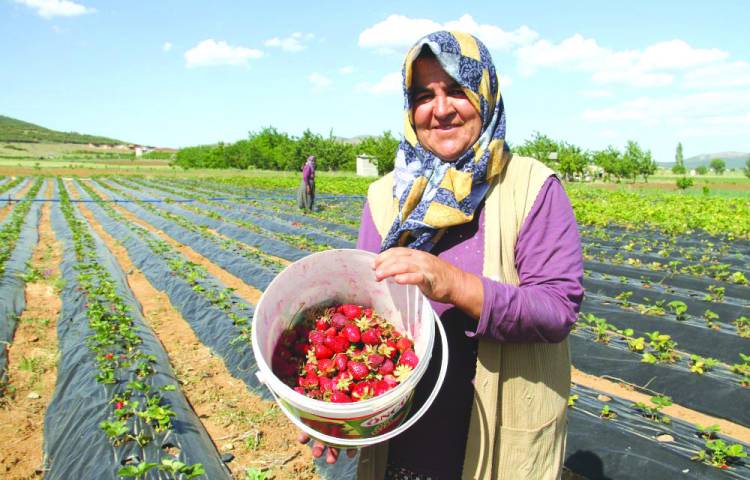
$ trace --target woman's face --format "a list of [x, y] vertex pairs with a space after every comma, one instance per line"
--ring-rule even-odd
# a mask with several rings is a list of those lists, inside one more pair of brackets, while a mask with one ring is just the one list
[[456, 160], [475, 143], [479, 137], [481, 129], [481, 117], [464, 93], [459, 84], [446, 73], [434, 57], [420, 57], [413, 63], [412, 87], [411, 91], [413, 119], [418, 139], [422, 146], [444, 161], [451, 162]]

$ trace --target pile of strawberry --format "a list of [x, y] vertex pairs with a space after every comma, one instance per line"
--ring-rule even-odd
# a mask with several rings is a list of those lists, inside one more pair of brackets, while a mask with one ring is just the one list
[[299, 393], [318, 400], [340, 403], [365, 400], [383, 394], [405, 380], [412, 372], [419, 360], [413, 349], [413, 342], [394, 328], [390, 323], [369, 308], [351, 304], [344, 304], [326, 308], [311, 309], [303, 313], [303, 321], [297, 325], [284, 331], [275, 347], [272, 359], [272, 369], [275, 375]]

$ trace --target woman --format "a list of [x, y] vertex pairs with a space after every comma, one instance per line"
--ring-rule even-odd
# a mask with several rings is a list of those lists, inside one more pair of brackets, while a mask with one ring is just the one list
[[[505, 113], [494, 65], [485, 46], [470, 34], [440, 31], [420, 39], [407, 55], [403, 70], [403, 85], [406, 102], [404, 138], [397, 153], [394, 172], [371, 184], [363, 214], [358, 247], [379, 253], [373, 266], [377, 280], [389, 278], [401, 284], [416, 284], [431, 301], [447, 332], [450, 355], [449, 373], [434, 404], [418, 423], [388, 443], [362, 450], [358, 479], [556, 479], [561, 473], [566, 429], [566, 409], [570, 383], [570, 364], [566, 337], [575, 320], [583, 295], [580, 239], [570, 203], [555, 173], [536, 160], [512, 155], [505, 144]], [[434, 358], [415, 395], [418, 403], [425, 398], [437, 375], [438, 358]], [[326, 461], [336, 461], [338, 451], [329, 448]], [[322, 456], [324, 447], [316, 442], [312, 454]]]
[[298, 204], [299, 208], [308, 211], [312, 211], [315, 197], [315, 176], [316, 156], [309, 156], [306, 161], [303, 167], [302, 177], [302, 181], [298, 190]]

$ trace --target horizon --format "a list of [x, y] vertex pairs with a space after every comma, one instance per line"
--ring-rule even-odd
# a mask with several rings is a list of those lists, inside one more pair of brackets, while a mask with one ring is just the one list
[[297, 137], [307, 128], [317, 134], [349, 138], [391, 131], [400, 137], [403, 100], [399, 85], [403, 54], [420, 35], [443, 27], [470, 31], [488, 46], [499, 72], [508, 121], [508, 141], [516, 146], [537, 132], [593, 151], [611, 145], [621, 149], [629, 138], [635, 140], [660, 163], [673, 162], [677, 143], [681, 141], [685, 158], [716, 152], [750, 152], [746, 133], [750, 130], [750, 50], [744, 37], [744, 6], [742, 1], [719, 1], [719, 7], [696, 3], [687, 8], [676, 1], [605, 8], [591, 1], [580, 2], [572, 21], [562, 25], [557, 20], [572, 13], [545, 1], [493, 10], [489, 16], [481, 3], [414, 2], [397, 8], [369, 4], [367, 13], [345, 2], [328, 3], [325, 12], [310, 4], [251, 6], [223, 2], [191, 6], [173, 0], [156, 4], [119, 6], [97, 1], [41, 0], [5, 0], [0, 3], [0, 48], [7, 65], [0, 74], [0, 113], [51, 129], [99, 135], [141, 144], [172, 148], [239, 140], [269, 125]]

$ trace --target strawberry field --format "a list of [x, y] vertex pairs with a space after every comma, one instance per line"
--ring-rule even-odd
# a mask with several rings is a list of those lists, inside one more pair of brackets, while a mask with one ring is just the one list
[[[284, 266], [315, 251], [354, 247], [364, 198], [360, 184], [345, 194], [319, 194], [317, 212], [305, 215], [298, 210], [292, 190], [261, 189], [241, 179], [103, 176], [94, 178], [0, 177], [0, 339], [7, 348], [0, 349], [0, 430], [4, 443], [0, 467], [3, 478], [250, 478], [353, 478], [354, 462], [343, 456], [335, 468], [314, 462], [308, 447], [296, 443], [296, 433], [256, 378], [250, 339], [251, 318], [261, 293]], [[584, 250], [586, 299], [570, 341], [574, 369], [566, 463], [569, 478], [750, 478], [750, 291], [750, 202], [746, 199], [607, 192], [574, 185], [568, 189], [579, 221]]]

